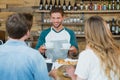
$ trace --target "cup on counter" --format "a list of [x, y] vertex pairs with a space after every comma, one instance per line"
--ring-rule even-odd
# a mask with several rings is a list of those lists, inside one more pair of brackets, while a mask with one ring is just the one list
[[69, 49], [71, 45], [70, 43], [63, 43], [62, 46], [63, 49]]
[[45, 43], [45, 45], [46, 49], [50, 49], [53, 48], [53, 43], [52, 42], [49, 42]]

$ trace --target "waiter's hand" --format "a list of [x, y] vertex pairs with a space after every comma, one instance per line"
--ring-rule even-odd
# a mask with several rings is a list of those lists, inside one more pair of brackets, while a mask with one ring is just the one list
[[43, 44], [42, 47], [41, 45], [39, 49], [37, 49], [41, 52], [40, 53], [44, 54], [46, 50], [46, 48]]
[[68, 56], [71, 58], [74, 58], [74, 54], [76, 56], [78, 52], [79, 51], [75, 48], [77, 47], [71, 46], [68, 52]]
[[77, 53], [77, 49], [73, 46], [71, 46], [69, 50], [69, 53], [75, 53], [76, 54]]

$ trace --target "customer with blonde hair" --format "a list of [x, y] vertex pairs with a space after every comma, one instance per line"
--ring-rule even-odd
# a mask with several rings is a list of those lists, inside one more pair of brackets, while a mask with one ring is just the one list
[[120, 48], [118, 44], [117, 44], [113, 38], [113, 37], [107, 25], [105, 20], [101, 17], [97, 16], [93, 16], [89, 18], [88, 18], [85, 24], [85, 32], [86, 44], [86, 49], [80, 53], [77, 66], [75, 72], [75, 73], [77, 76], [77, 80], [120, 80]]
[[[72, 80], [120, 80], [120, 47], [113, 38], [111, 33], [107, 25], [105, 20], [101, 17], [97, 16], [92, 16], [86, 20], [85, 27], [85, 31], [86, 45], [86, 49], [80, 53], [78, 61], [75, 72], [70, 69], [67, 72], [68, 76], [70, 76]], [[73, 77], [76, 76], [78, 77]], [[74, 73], [76, 74], [73, 74]]]

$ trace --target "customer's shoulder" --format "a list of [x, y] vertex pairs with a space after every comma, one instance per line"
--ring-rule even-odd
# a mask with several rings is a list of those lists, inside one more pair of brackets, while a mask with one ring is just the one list
[[29, 54], [33, 54], [34, 55], [38, 53], [39, 53], [39, 51], [31, 47], [26, 47], [26, 51], [29, 51]]
[[32, 57], [40, 56], [40, 52], [37, 50], [33, 48], [29, 47], [27, 48], [28, 52], [29, 50], [28, 55]]
[[80, 56], [88, 56], [89, 57], [95, 55], [95, 54], [92, 49], [87, 49], [83, 50], [80, 54]]

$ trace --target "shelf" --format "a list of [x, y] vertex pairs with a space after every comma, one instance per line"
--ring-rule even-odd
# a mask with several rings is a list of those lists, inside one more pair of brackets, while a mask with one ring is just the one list
[[[76, 38], [85, 38], [85, 35], [83, 34], [76, 34]], [[114, 38], [120, 38], [120, 35], [113, 35]], [[39, 36], [40, 35], [38, 35], [33, 36], [36, 37], [36, 41]]]
[[120, 38], [120, 35], [113, 35], [114, 38]]
[[[63, 26], [80, 26], [84, 25], [84, 23], [63, 23]], [[50, 23], [40, 23], [40, 25], [53, 25]]]
[[76, 37], [79, 38], [83, 37], [84, 39], [85, 35], [83, 34], [76, 34]]
[[[85, 37], [85, 35], [83, 34], [76, 34], [77, 39], [78, 38], [81, 37]], [[120, 35], [113, 35], [114, 38], [120, 38]]]
[[[95, 10], [97, 11], [91, 10], [92, 11], [88, 10], [90, 11], [84, 10], [78, 10], [76, 11], [73, 10], [69, 11], [63, 11], [66, 13], [120, 13], [120, 10]], [[51, 11], [47, 10], [41, 10], [38, 9], [34, 11], [36, 12], [45, 13], [49, 13]]]

